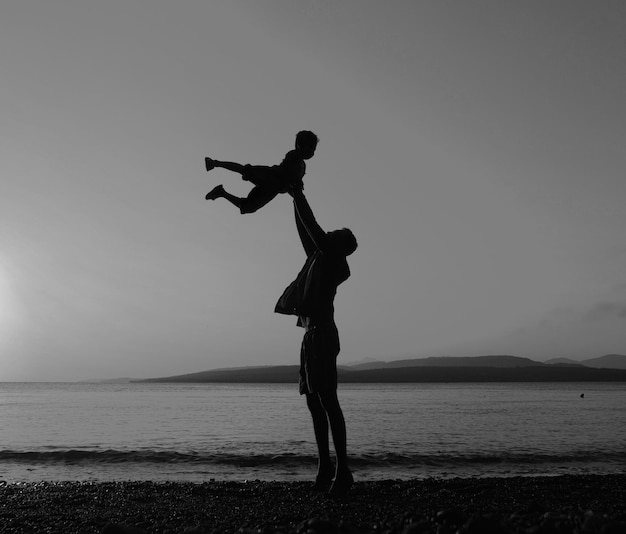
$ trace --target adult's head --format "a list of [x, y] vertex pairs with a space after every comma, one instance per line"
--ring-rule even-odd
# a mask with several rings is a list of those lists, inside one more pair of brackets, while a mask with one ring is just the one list
[[328, 233], [328, 236], [336, 249], [340, 250], [345, 256], [349, 256], [357, 249], [358, 245], [356, 238], [350, 229], [346, 228], [335, 230]]
[[300, 151], [304, 159], [310, 159], [314, 155], [317, 145], [319, 141], [318, 137], [312, 131], [303, 130], [297, 133], [295, 143], [296, 149]]

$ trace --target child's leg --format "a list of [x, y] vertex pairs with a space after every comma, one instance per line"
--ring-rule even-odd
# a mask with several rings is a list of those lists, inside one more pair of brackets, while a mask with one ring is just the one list
[[240, 208], [241, 203], [242, 199], [225, 191], [223, 185], [218, 185], [205, 195], [205, 200], [214, 200], [218, 198], [224, 198], [230, 202], [238, 208]]
[[240, 206], [240, 210], [242, 214], [249, 213], [253, 213], [270, 202], [273, 199], [277, 196], [278, 192], [274, 189], [270, 187], [259, 185], [253, 187], [246, 198], [241, 199]]
[[218, 167], [226, 169], [232, 172], [235, 172], [243, 175], [247, 166], [238, 163], [232, 162], [227, 162], [216, 160], [206, 157], [205, 160], [205, 166], [208, 172], [214, 168]]
[[205, 198], [208, 200], [214, 200], [218, 198], [224, 198], [238, 208], [242, 214], [253, 213], [271, 201], [278, 193], [271, 188], [259, 186], [254, 186], [246, 198], [240, 198], [225, 191], [221, 184], [209, 192]]

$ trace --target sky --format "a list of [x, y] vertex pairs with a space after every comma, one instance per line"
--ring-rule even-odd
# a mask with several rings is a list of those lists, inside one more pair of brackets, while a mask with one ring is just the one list
[[508, 354], [542, 360], [557, 357], [581, 359], [626, 352], [626, 179], [626, 5], [623, 1], [397, 0], [255, 0], [107, 0], [5, 0], [0, 9], [0, 117], [0, 381], [58, 381], [121, 377], [146, 378], [196, 372], [214, 368], [298, 363], [301, 332], [294, 318], [273, 313], [274, 304], [306, 259], [295, 229], [291, 197], [282, 194], [255, 214], [242, 215], [224, 200], [206, 201], [203, 195], [218, 184], [243, 197], [250, 185], [223, 168], [205, 172], [204, 157], [262, 165], [279, 164], [300, 129], [312, 130], [321, 138], [315, 157], [308, 162], [304, 190], [323, 229], [352, 228], [360, 246], [350, 258], [352, 277], [340, 286], [335, 303], [342, 348], [339, 363], [412, 357]]

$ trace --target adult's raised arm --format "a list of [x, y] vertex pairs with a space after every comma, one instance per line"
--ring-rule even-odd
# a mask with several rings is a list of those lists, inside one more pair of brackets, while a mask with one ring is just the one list
[[[315, 248], [323, 252], [328, 248], [328, 238], [326, 233], [317, 222], [306, 197], [301, 189], [294, 189], [293, 194], [296, 220], [302, 241], [308, 256], [310, 254], [305, 243], [306, 237], [312, 242]], [[303, 240], [303, 229], [306, 233], [306, 236]]]

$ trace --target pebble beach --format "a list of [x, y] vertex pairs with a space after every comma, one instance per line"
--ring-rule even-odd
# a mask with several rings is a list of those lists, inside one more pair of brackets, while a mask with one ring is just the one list
[[346, 497], [332, 498], [310, 491], [310, 482], [266, 482], [262, 481], [189, 483], [153, 482], [78, 482], [0, 483], [0, 533], [162, 534], [247, 533], [402, 533], [406, 534], [543, 533], [626, 533], [626, 475], [567, 475], [551, 477], [470, 478], [357, 482]]

